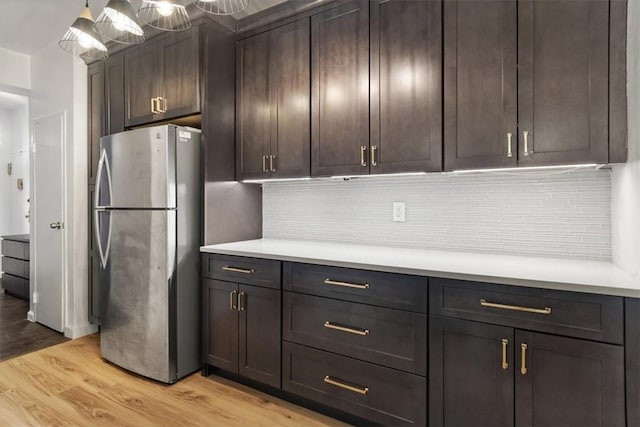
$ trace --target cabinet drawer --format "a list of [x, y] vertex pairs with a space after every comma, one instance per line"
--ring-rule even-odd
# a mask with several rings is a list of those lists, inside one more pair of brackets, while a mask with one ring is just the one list
[[29, 277], [29, 262], [24, 260], [7, 257], [3, 255], [2, 260], [2, 272], [28, 279]]
[[426, 425], [426, 382], [425, 378], [349, 358], [291, 343], [283, 342], [283, 389], [289, 392], [338, 409], [373, 422], [385, 425], [398, 425], [403, 424]]
[[416, 276], [353, 269], [286, 262], [283, 266], [283, 286], [285, 290], [298, 292], [387, 307], [426, 313], [427, 305], [427, 278]]
[[2, 281], [2, 286], [9, 294], [13, 295], [22, 299], [29, 300], [29, 281], [23, 278], [18, 277], [8, 274], [3, 274]]
[[421, 375], [426, 375], [426, 315], [307, 295], [288, 292], [284, 292], [284, 322], [283, 335], [286, 340], [333, 352]]
[[2, 255], [14, 258], [29, 260], [29, 245], [25, 243], [9, 240], [2, 240]]
[[203, 276], [220, 280], [254, 285], [279, 289], [281, 288], [280, 271], [281, 265], [279, 261], [253, 258], [219, 255], [205, 255], [203, 262]]
[[430, 279], [430, 313], [440, 315], [516, 327], [520, 328], [619, 344], [623, 344], [623, 298], [619, 297], [539, 289], [500, 285], [495, 285], [465, 281], [442, 279]]

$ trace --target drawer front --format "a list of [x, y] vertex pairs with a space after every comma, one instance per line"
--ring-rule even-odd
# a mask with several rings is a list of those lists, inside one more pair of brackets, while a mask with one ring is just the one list
[[5, 290], [7, 292], [12, 295], [28, 301], [29, 299], [29, 281], [23, 278], [18, 277], [8, 274], [3, 274], [2, 281], [2, 286]]
[[295, 394], [382, 425], [426, 425], [426, 379], [421, 377], [349, 358], [291, 343], [283, 342], [283, 389]]
[[427, 287], [428, 279], [423, 277], [363, 270], [285, 262], [283, 266], [283, 286], [286, 290], [381, 306], [424, 313], [427, 311]]
[[14, 241], [8, 240], [2, 240], [2, 255], [14, 258], [21, 259], [29, 260], [29, 245], [25, 243], [21, 242]]
[[284, 306], [284, 317], [283, 336], [286, 340], [360, 359], [420, 375], [426, 375], [426, 348], [427, 326], [426, 315], [301, 294], [284, 292], [283, 300]]
[[203, 255], [203, 276], [210, 278], [226, 281], [249, 284], [266, 287], [280, 289], [281, 287], [281, 265], [280, 261], [243, 257], [220, 255]]
[[509, 326], [525, 329], [552, 333], [619, 344], [623, 344], [623, 298], [619, 297], [498, 285], [446, 279], [430, 279], [430, 313], [434, 314]]
[[29, 262], [24, 260], [7, 257], [2, 257], [2, 272], [10, 274], [16, 276], [22, 277], [28, 279], [29, 277]]

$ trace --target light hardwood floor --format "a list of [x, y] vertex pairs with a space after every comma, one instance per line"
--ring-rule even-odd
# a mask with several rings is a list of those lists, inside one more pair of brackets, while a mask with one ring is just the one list
[[0, 363], [0, 425], [13, 426], [225, 426], [332, 426], [345, 425], [340, 422], [254, 390], [215, 376], [204, 378], [198, 372], [173, 385], [168, 386], [132, 375], [102, 360], [99, 351], [99, 336], [96, 334], [17, 357]]

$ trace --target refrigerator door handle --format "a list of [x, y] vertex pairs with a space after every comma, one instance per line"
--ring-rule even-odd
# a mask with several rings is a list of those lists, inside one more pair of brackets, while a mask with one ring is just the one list
[[[94, 222], [96, 235], [96, 239], [101, 262], [102, 269], [106, 268], [110, 252], [110, 247], [112, 231], [112, 212], [102, 208], [98, 208], [94, 210]], [[99, 212], [108, 212], [109, 217], [108, 222], [108, 232], [106, 246], [103, 251], [102, 242], [99, 221]]]
[[95, 208], [103, 208], [106, 206], [100, 206], [99, 202], [102, 185], [102, 171], [104, 167], [106, 174], [107, 186], [109, 197], [109, 204], [113, 200], [112, 193], [112, 182], [109, 161], [107, 155], [106, 150], [103, 149], [99, 161], [96, 175], [98, 179], [94, 195], [94, 204]]

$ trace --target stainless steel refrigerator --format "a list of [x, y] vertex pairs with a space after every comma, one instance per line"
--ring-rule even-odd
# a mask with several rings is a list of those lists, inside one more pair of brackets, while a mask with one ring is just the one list
[[172, 383], [199, 368], [200, 344], [200, 308], [199, 256], [201, 209], [200, 134], [198, 130], [170, 125], [164, 125], [123, 132], [101, 138], [94, 206], [94, 223], [100, 257], [101, 351], [103, 358], [127, 370], [166, 383]]

